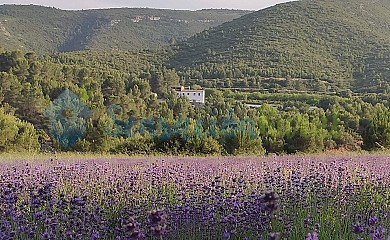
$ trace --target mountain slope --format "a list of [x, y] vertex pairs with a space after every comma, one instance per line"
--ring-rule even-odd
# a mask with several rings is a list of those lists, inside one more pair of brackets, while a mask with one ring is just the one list
[[178, 45], [176, 54], [171, 60], [171, 66], [191, 73], [191, 77], [201, 74], [203, 78], [244, 77], [285, 77], [326, 80], [329, 84], [344, 87], [351, 85], [361, 89], [371, 87], [373, 83], [390, 82], [390, 0], [367, 1], [359, 0], [304, 0], [295, 2], [286, 3], [255, 12], [201, 33]]
[[27, 6], [11, 5], [0, 5], [0, 38], [1, 46], [8, 49], [19, 49], [41, 53], [47, 53], [59, 51], [73, 51], [89, 49], [112, 50], [110, 49], [133, 50], [148, 48], [154, 48], [168, 44], [177, 40], [183, 40], [210, 27], [215, 26], [239, 17], [250, 12], [237, 10], [214, 10], [184, 11], [149, 9], [131, 9], [127, 8], [72, 11], [67, 11], [51, 8], [31, 5]]

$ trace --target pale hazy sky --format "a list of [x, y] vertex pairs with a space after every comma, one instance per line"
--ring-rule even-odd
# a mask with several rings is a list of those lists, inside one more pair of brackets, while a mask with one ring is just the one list
[[159, 8], [182, 9], [189, 9], [193, 10], [207, 8], [218, 8], [241, 9], [246, 9], [257, 10], [280, 3], [290, 1], [292, 0], [0, 0], [0, 4], [31, 4], [56, 7], [62, 9], [79, 9], [102, 8], [125, 7], [140, 7]]

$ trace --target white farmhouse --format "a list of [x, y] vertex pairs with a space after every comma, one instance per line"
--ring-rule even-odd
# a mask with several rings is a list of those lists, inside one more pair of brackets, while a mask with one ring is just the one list
[[173, 90], [176, 91], [178, 97], [181, 96], [186, 96], [192, 103], [199, 104], [199, 103], [204, 104], [205, 102], [205, 90], [191, 90], [190, 87], [178, 86], [176, 87], [172, 87]]

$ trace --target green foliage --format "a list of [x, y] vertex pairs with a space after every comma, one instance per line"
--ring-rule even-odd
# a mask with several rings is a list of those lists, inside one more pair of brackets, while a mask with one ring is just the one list
[[228, 127], [221, 132], [221, 141], [223, 146], [225, 150], [228, 154], [239, 155], [262, 155], [266, 152], [263, 147], [261, 138], [258, 134], [257, 130], [252, 122], [243, 120], [236, 122], [233, 119], [233, 122], [230, 122]]
[[90, 111], [78, 98], [78, 97], [67, 89], [49, 105], [44, 114], [48, 119], [48, 128], [51, 135], [66, 149], [70, 148], [83, 136], [86, 131], [86, 121], [89, 117]]
[[24, 122], [9, 114], [5, 113], [3, 108], [0, 108], [0, 152], [7, 152], [26, 151], [31, 152], [38, 151], [40, 146], [38, 140], [38, 136], [34, 128], [31, 124]]
[[122, 139], [116, 146], [111, 148], [109, 152], [119, 154], [117, 153], [132, 155], [151, 154], [154, 150], [154, 142], [152, 137], [148, 135], [142, 135], [138, 133], [133, 136], [135, 137], [124, 139]]
[[390, 113], [389, 109], [385, 109], [381, 108], [373, 118], [365, 122], [363, 126], [362, 135], [364, 144], [363, 147], [368, 150], [390, 148]]
[[[337, 1], [300, 1], [275, 7], [250, 15], [200, 34], [186, 43], [179, 43], [180, 48], [136, 51], [105, 50], [92, 50], [41, 56], [30, 53], [24, 54], [20, 51], [0, 51], [0, 103], [7, 119], [20, 119], [31, 124], [44, 135], [50, 135], [48, 142], [59, 150], [86, 152], [107, 152], [129, 154], [195, 154], [208, 155], [221, 154], [248, 155], [257, 154], [315, 152], [338, 149], [359, 150], [362, 138], [366, 148], [389, 147], [386, 134], [390, 131], [386, 118], [390, 104], [384, 75], [380, 71], [386, 71], [383, 59], [359, 54], [363, 51], [369, 55], [377, 50], [376, 30], [370, 33], [370, 42], [365, 45], [366, 37], [359, 39], [353, 37], [358, 28], [355, 20], [341, 18], [340, 13], [345, 5]], [[84, 121], [69, 111], [58, 111], [52, 104], [67, 89], [76, 95], [63, 102], [71, 106], [76, 102], [91, 109], [91, 115]], [[190, 85], [197, 89], [206, 87], [206, 104], [195, 107], [185, 97], [179, 97], [170, 89], [172, 85]], [[4, 124], [3, 151], [10, 151], [20, 145], [28, 146], [28, 137], [17, 138], [15, 134], [24, 132], [7, 120]], [[339, 17], [334, 23], [330, 22], [323, 33], [313, 26], [290, 30], [290, 23], [285, 20], [308, 21], [318, 27], [322, 21], [328, 21], [323, 14], [319, 14], [317, 20], [313, 17], [318, 9], [331, 12]], [[382, 89], [380, 94], [359, 94], [348, 82], [356, 83], [362, 91], [375, 91], [365, 87], [365, 83]], [[193, 47], [195, 52], [188, 53], [180, 62], [179, 71], [166, 64]], [[355, 62], [363, 62], [360, 73], [376, 69], [377, 76], [354, 74]], [[345, 40], [345, 25], [338, 26], [345, 21], [352, 24], [348, 44]], [[200, 62], [190, 63], [206, 50], [207, 60], [200, 58]], [[62, 136], [66, 136], [64, 141], [49, 132], [54, 129]], [[82, 132], [64, 149], [65, 142], [78, 133]], [[230, 50], [223, 49], [232, 39], [234, 45]], [[299, 45], [299, 37], [313, 39]], [[191, 47], [182, 47], [206, 35]], [[223, 42], [216, 47], [210, 46], [222, 38]], [[202, 44], [207, 40], [211, 45], [204, 49]], [[332, 49], [323, 49], [324, 40]], [[335, 40], [329, 36], [338, 36], [338, 31], [344, 32]], [[33, 135], [31, 127], [24, 136]], [[44, 114], [47, 110], [52, 110], [52, 116]], [[266, 21], [269, 16], [274, 25]], [[80, 40], [75, 37], [72, 44]], [[350, 44], [350, 50], [343, 49]], [[363, 50], [369, 45], [371, 50]], [[225, 36], [217, 39], [218, 34]]]
[[[250, 79], [252, 86], [270, 89], [294, 89], [300, 91], [312, 90], [324, 92], [350, 88], [360, 91], [373, 91], [382, 92], [388, 88], [389, 76], [389, 69], [386, 64], [389, 60], [390, 46], [390, 33], [387, 26], [390, 20], [389, 2], [382, 0], [371, 4], [358, 0], [340, 1], [305, 0], [286, 3], [252, 13], [203, 32], [177, 45], [175, 54], [170, 60], [170, 64], [188, 79], [208, 79], [203, 82], [215, 79], [220, 81], [221, 87], [247, 87]], [[247, 80], [238, 82], [242, 78]]]
[[[217, 140], [209, 136], [210, 137], [208, 137], [201, 139], [200, 140], [200, 145], [198, 140], [197, 144], [199, 147], [200, 148], [194, 147], [192, 148], [199, 149], [194, 153], [200, 153], [208, 155], [218, 155], [221, 153], [222, 149], [221, 145], [219, 144]], [[188, 144], [191, 145], [191, 142]]]
[[180, 79], [176, 72], [174, 70], [170, 70], [164, 69], [163, 72], [159, 72], [154, 74], [153, 75], [150, 82], [152, 89], [158, 94], [163, 96], [168, 94], [169, 93], [172, 86], [179, 86], [180, 84]]
[[[104, 61], [104, 55], [100, 52], [61, 54], [51, 57], [38, 57], [33, 54], [22, 55], [18, 52], [3, 52], [0, 56], [5, 67], [16, 62], [27, 62], [26, 69], [22, 75], [15, 75], [11, 68], [5, 68], [0, 74], [1, 91], [3, 98], [1, 102], [7, 112], [31, 123], [39, 130], [51, 134], [53, 146], [62, 146], [70, 140], [70, 136], [77, 136], [66, 150], [85, 152], [111, 152], [131, 154], [137, 154], [158, 152], [173, 154], [218, 154], [222, 153], [240, 155], [275, 153], [315, 152], [345, 146], [355, 146], [360, 139], [359, 123], [369, 119], [377, 111], [371, 104], [381, 102], [386, 103], [386, 98], [380, 95], [363, 97], [366, 102], [354, 96], [342, 97], [334, 95], [299, 93], [266, 93], [245, 91], [208, 89], [206, 104], [199, 108], [193, 107], [185, 97], [178, 97], [168, 89], [171, 84], [178, 84], [178, 74], [173, 70], [162, 66], [162, 60], [152, 56], [151, 52], [143, 52], [137, 63], [129, 52], [107, 54], [112, 61]], [[74, 110], [75, 102], [77, 106], [85, 104], [91, 111], [89, 118], [80, 122], [79, 111], [73, 112], [65, 111], [61, 106], [69, 106]], [[66, 88], [77, 95], [66, 99], [60, 104], [48, 104], [63, 95]], [[159, 101], [152, 92], [159, 89], [164, 101]], [[245, 106], [245, 102], [261, 105], [258, 109]], [[129, 65], [118, 60], [129, 55]], [[157, 82], [153, 82], [153, 77], [162, 75]], [[66, 136], [62, 142], [60, 136]], [[57, 135], [53, 134], [53, 127]]]
[[92, 150], [92, 146], [91, 142], [90, 142], [85, 139], [80, 139], [72, 146], [72, 150], [79, 152], [84, 152], [82, 153], [91, 152]]

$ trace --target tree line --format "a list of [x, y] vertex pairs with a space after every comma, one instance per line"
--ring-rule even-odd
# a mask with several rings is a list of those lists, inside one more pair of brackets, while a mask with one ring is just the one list
[[[186, 97], [179, 97], [169, 89], [171, 85], [186, 84], [182, 75], [174, 70], [168, 68], [156, 61], [145, 61], [133, 71], [129, 65], [124, 66], [127, 70], [105, 66], [113, 63], [102, 61], [91, 65], [81, 54], [77, 56], [78, 61], [70, 61], [71, 57], [51, 56], [38, 56], [32, 53], [23, 54], [19, 51], [8, 51], [0, 50], [0, 130], [1, 134], [0, 151], [43, 151], [49, 143], [56, 151], [103, 152], [134, 154], [245, 154], [255, 154], [317, 152], [341, 148], [350, 150], [388, 148], [390, 144], [390, 129], [389, 108], [385, 101], [354, 96], [326, 96], [314, 100], [309, 96], [299, 98], [288, 93], [265, 97], [256, 93], [244, 94], [240, 92], [224, 91], [214, 89], [208, 90], [205, 105], [199, 108], [192, 105]], [[259, 108], [250, 108], [244, 104], [247, 99], [258, 100]], [[279, 100], [279, 105], [275, 105], [275, 100]]]

